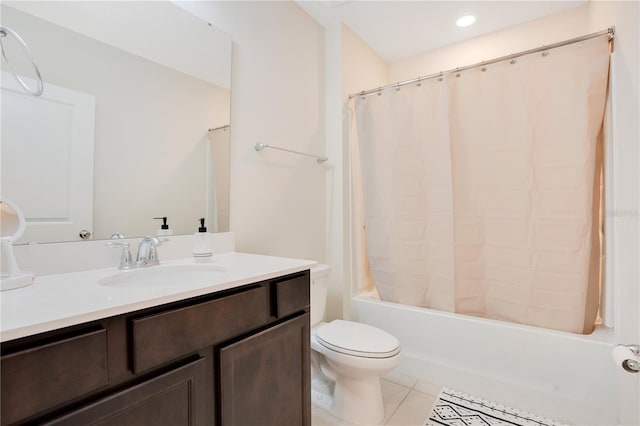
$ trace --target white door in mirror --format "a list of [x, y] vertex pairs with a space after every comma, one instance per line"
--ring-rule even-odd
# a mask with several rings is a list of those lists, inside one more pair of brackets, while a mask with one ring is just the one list
[[[23, 211], [28, 221], [22, 239], [13, 243], [68, 241], [80, 241], [79, 232], [84, 229], [91, 231], [93, 227], [93, 165], [95, 122], [95, 96], [51, 84], [45, 82], [45, 91], [41, 97], [35, 98], [23, 91], [8, 73], [2, 71], [2, 107], [1, 111], [2, 133], [2, 195], [14, 201]], [[34, 84], [26, 76], [27, 84]]]
[[34, 279], [33, 273], [29, 272], [21, 272], [17, 264], [13, 251], [13, 242], [20, 238], [25, 228], [25, 221], [23, 213], [16, 205], [5, 199], [0, 201], [0, 222], [1, 260], [2, 270], [0, 278], [0, 289], [3, 291], [27, 286], [33, 283]]

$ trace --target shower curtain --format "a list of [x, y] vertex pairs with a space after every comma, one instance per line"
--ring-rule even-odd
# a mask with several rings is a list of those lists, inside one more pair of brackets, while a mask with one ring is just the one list
[[356, 129], [351, 136], [355, 242], [364, 241], [360, 258], [361, 277], [370, 277], [383, 300], [579, 333], [591, 333], [599, 305], [602, 246], [602, 126], [607, 93], [610, 49], [608, 39], [600, 38], [457, 73], [448, 74], [413, 85], [386, 89], [381, 94], [355, 98]]

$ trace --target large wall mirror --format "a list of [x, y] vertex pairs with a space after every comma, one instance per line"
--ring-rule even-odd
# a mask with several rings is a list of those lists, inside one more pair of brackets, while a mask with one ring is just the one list
[[[17, 33], [28, 45], [40, 69], [44, 82], [44, 91], [41, 97], [31, 96], [18, 85], [6, 61], [2, 60], [2, 107], [1, 196], [19, 206], [25, 214], [27, 227], [19, 243], [81, 240], [80, 234], [91, 239], [107, 239], [117, 232], [129, 237], [155, 235], [161, 224], [155, 217], [166, 217], [173, 234], [187, 234], [197, 230], [199, 217], [207, 217], [209, 231], [227, 231], [229, 216], [229, 147], [231, 38], [173, 3], [161, 1], [55, 1], [2, 1], [1, 24]], [[22, 47], [11, 35], [2, 36], [3, 51], [12, 67], [29, 84], [35, 85], [36, 74]]]

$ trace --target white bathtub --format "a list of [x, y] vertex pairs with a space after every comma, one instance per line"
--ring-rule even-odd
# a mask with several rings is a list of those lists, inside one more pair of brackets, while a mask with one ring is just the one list
[[616, 423], [617, 391], [615, 367], [611, 359], [612, 331], [603, 327], [586, 336], [560, 332], [385, 302], [367, 297], [354, 297], [351, 303], [353, 319], [384, 329], [397, 337], [402, 344], [403, 358], [399, 371], [430, 382], [444, 385], [477, 396], [567, 423], [581, 425], [612, 425]]

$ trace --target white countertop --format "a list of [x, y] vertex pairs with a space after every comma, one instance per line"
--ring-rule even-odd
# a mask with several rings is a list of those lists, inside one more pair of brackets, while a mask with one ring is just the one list
[[[6, 341], [56, 329], [126, 313], [163, 304], [232, 288], [309, 269], [315, 265], [315, 261], [248, 254], [233, 252], [214, 255], [211, 264], [220, 267], [221, 272], [212, 273], [206, 284], [198, 283], [176, 285], [139, 287], [112, 287], [99, 284], [99, 280], [122, 272], [115, 267], [78, 272], [41, 276], [37, 278], [32, 286], [0, 292], [1, 313], [0, 332], [0, 341]], [[150, 268], [161, 268], [166, 265], [196, 265], [192, 257], [162, 262], [162, 265]]]

